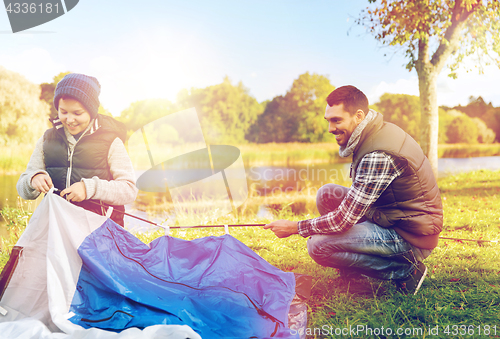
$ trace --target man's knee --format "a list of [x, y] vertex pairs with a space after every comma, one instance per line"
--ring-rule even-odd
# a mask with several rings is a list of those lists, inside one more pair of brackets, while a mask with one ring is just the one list
[[340, 185], [330, 183], [330, 184], [323, 185], [318, 191], [317, 194], [317, 199], [331, 199], [342, 200], [345, 196], [348, 190], [348, 188]]
[[328, 213], [336, 209], [340, 204], [348, 192], [348, 188], [335, 184], [326, 184], [319, 189], [317, 193], [316, 200], [317, 208], [321, 215]]
[[311, 235], [307, 241], [307, 248], [309, 255], [313, 260], [317, 262], [320, 261], [325, 258], [326, 254], [324, 247], [320, 245], [323, 243], [321, 235]]

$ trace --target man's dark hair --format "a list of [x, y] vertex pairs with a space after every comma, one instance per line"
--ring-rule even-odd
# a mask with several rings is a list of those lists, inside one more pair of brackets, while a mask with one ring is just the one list
[[355, 87], [350, 85], [342, 86], [337, 88], [329, 94], [326, 100], [329, 106], [331, 106], [343, 104], [344, 110], [348, 112], [353, 116], [360, 108], [366, 115], [369, 111], [368, 104], [368, 100], [364, 93]]

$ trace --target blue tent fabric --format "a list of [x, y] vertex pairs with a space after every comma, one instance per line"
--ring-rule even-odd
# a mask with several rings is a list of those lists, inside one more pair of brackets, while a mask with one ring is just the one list
[[131, 327], [143, 328], [157, 324], [172, 324], [187, 325], [204, 338], [219, 338], [280, 337], [293, 338], [288, 327], [288, 315], [290, 304], [295, 294], [295, 279], [293, 273], [281, 271], [267, 262], [241, 242], [229, 235], [202, 238], [190, 241], [166, 236], [154, 240], [148, 246], [109, 219], [104, 224], [89, 235], [77, 249], [82, 261], [82, 267], [70, 309], [74, 314], [69, 321], [86, 328], [95, 327], [118, 332]]

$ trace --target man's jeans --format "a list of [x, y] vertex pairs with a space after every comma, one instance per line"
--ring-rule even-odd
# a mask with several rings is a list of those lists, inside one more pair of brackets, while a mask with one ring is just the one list
[[[414, 268], [414, 264], [429, 255], [431, 251], [416, 249], [391, 228], [383, 228], [367, 220], [364, 216], [359, 222], [346, 231], [341, 233], [328, 235], [319, 234], [313, 235], [308, 239], [307, 246], [310, 255], [319, 265], [338, 268], [344, 271], [363, 274], [375, 278], [387, 280], [392, 279], [401, 279], [407, 277]], [[317, 194], [317, 208], [322, 216], [336, 209], [347, 194], [348, 188], [333, 184], [328, 184], [320, 188]]]

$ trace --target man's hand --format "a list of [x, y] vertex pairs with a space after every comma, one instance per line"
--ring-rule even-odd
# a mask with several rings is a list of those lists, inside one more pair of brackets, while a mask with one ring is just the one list
[[284, 238], [288, 237], [293, 234], [298, 234], [298, 224], [296, 221], [282, 220], [278, 220], [264, 226], [264, 229], [270, 229], [274, 232], [276, 236], [280, 238]]
[[48, 193], [48, 192], [53, 186], [52, 180], [51, 180], [50, 176], [44, 173], [39, 173], [34, 176], [31, 181], [31, 184], [34, 189], [41, 193]]
[[60, 196], [64, 197], [67, 193], [66, 200], [75, 202], [79, 202], [85, 200], [86, 198], [86, 188], [84, 183], [82, 182], [77, 182], [60, 192]]

